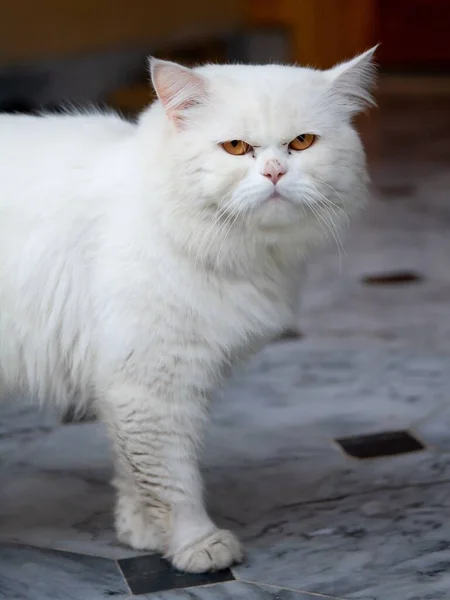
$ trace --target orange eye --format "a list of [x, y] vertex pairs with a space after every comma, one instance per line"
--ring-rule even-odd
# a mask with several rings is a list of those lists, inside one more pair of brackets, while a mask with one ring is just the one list
[[224, 150], [230, 154], [238, 156], [246, 154], [250, 152], [252, 148], [249, 144], [241, 140], [231, 140], [221, 144]]
[[290, 150], [299, 151], [305, 150], [311, 146], [314, 142], [316, 140], [316, 136], [313, 134], [303, 134], [298, 136], [290, 142], [289, 147]]

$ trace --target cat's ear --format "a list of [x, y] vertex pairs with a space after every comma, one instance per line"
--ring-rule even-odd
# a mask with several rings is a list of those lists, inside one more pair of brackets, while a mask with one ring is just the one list
[[375, 105], [374, 99], [372, 95], [372, 90], [375, 84], [377, 70], [374, 61], [374, 54], [378, 46], [374, 47], [360, 55], [346, 62], [340, 64], [325, 72], [331, 81], [332, 88], [332, 92], [340, 97], [340, 104], [347, 109], [351, 115], [355, 114], [368, 107]]
[[188, 111], [194, 107], [202, 104], [206, 97], [206, 81], [202, 76], [190, 69], [173, 62], [157, 59], [150, 57], [149, 62], [152, 82], [157, 95], [163, 106], [168, 117], [179, 127], [181, 127]]

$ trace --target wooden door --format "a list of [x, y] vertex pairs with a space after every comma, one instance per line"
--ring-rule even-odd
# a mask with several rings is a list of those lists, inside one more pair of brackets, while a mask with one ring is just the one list
[[325, 68], [367, 49], [377, 41], [377, 7], [376, 0], [247, 0], [247, 19], [251, 26], [283, 26], [291, 39], [291, 59], [299, 63]]
[[388, 68], [412, 70], [437, 70], [450, 68], [450, 0], [378, 0], [380, 37], [382, 44], [379, 51], [379, 59], [382, 66]]

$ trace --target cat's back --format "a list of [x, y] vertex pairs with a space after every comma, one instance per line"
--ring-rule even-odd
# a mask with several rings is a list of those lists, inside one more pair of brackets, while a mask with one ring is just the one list
[[0, 152], [9, 144], [21, 144], [25, 139], [31, 144], [41, 142], [44, 137], [51, 143], [65, 143], [78, 140], [103, 142], [135, 130], [135, 125], [113, 112], [107, 113], [97, 112], [25, 115], [21, 114], [0, 113]]
[[10, 289], [18, 290], [18, 274], [23, 274], [25, 278], [21, 285], [31, 288], [39, 285], [37, 278], [44, 282], [49, 273], [55, 271], [58, 260], [71, 263], [68, 273], [74, 271], [76, 265], [82, 265], [94, 240], [98, 238], [98, 229], [108, 213], [107, 203], [114, 202], [113, 194], [120, 176], [119, 163], [126, 170], [122, 157], [127, 155], [120, 142], [132, 136], [134, 125], [115, 115], [58, 115], [46, 116], [0, 115], [0, 310], [2, 306], [2, 296]]
[[62, 219], [73, 219], [76, 214], [81, 215], [102, 193], [102, 185], [108, 191], [108, 182], [117, 171], [115, 161], [122, 141], [131, 138], [136, 126], [114, 114], [87, 114], [49, 115], [36, 116], [0, 114], [0, 246], [5, 243], [5, 236], [20, 223], [20, 230], [32, 226], [34, 230], [45, 221], [62, 224]]
[[[105, 214], [105, 202], [114, 201], [111, 191], [117, 189], [117, 179], [121, 177], [119, 165], [126, 171], [125, 159], [128, 153], [120, 142], [132, 137], [134, 126], [115, 115], [42, 116], [0, 115], [0, 393], [3, 384], [12, 389], [22, 380], [26, 389], [33, 389], [41, 398], [51, 394], [62, 398], [67, 392], [67, 381], [63, 382], [65, 369], [58, 362], [58, 354], [64, 354], [63, 344], [67, 343], [67, 355], [76, 351], [77, 344], [82, 345], [80, 330], [88, 336], [91, 311], [89, 276]], [[72, 388], [79, 384], [80, 374], [68, 373], [73, 379]], [[50, 382], [47, 373], [54, 373]], [[39, 386], [44, 386], [41, 394]]]
[[39, 116], [0, 114], [0, 172], [2, 176], [0, 186], [7, 180], [19, 176], [23, 177], [27, 172], [40, 173], [39, 169], [52, 168], [55, 175], [60, 168], [70, 168], [74, 169], [89, 165], [89, 161], [112, 144], [133, 132], [136, 126], [114, 114], [91, 113], [87, 114], [43, 115]]

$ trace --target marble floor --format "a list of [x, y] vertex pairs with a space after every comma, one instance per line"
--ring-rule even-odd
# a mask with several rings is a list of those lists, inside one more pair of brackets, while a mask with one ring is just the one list
[[[385, 97], [376, 120], [378, 135], [372, 162], [374, 185], [372, 206], [347, 234], [342, 259], [333, 246], [311, 262], [299, 323], [302, 337], [273, 343], [236, 375], [217, 397], [203, 463], [210, 510], [219, 523], [236, 531], [244, 540], [248, 554], [245, 563], [224, 573], [194, 577], [173, 572], [159, 557], [135, 552], [116, 543], [112, 526], [111, 461], [104, 429], [99, 423], [60, 424], [53, 414], [42, 414], [16, 401], [0, 409], [0, 600], [98, 600], [112, 597], [125, 600], [135, 595], [150, 600], [448, 600], [450, 596], [450, 332], [450, 116], [447, 104]], [[352, 443], [365, 450], [373, 433], [406, 432], [422, 443], [422, 450], [402, 452], [402, 443], [385, 442], [389, 455], [376, 456], [383, 444], [374, 441], [372, 457], [360, 460], [345, 453], [337, 440], [364, 436]]]

